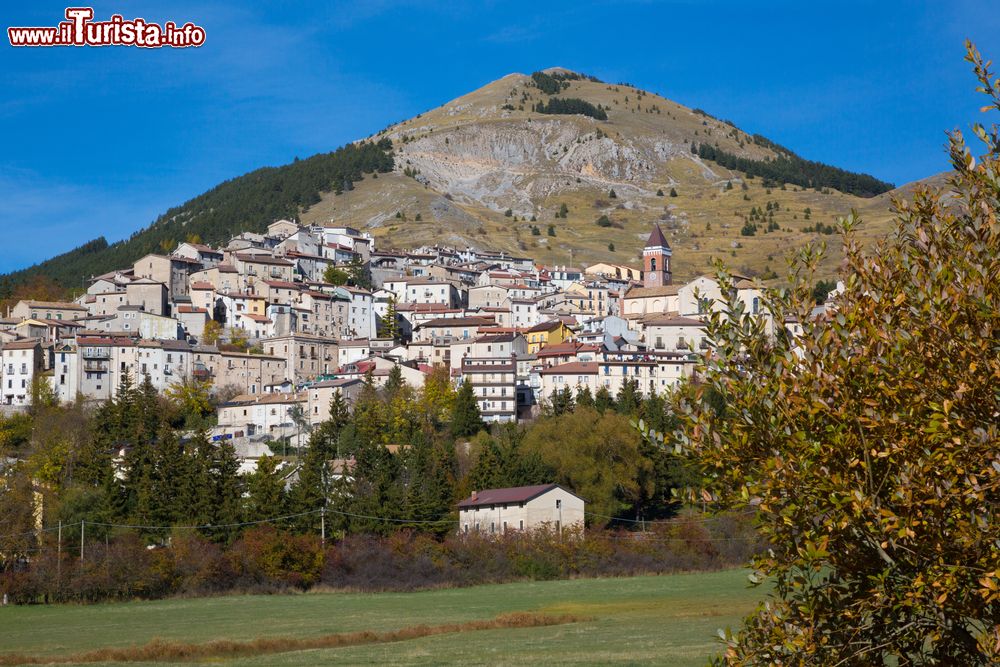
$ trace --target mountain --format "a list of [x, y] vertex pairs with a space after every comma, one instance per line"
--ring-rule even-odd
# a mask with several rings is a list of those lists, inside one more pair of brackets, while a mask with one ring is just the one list
[[812, 239], [834, 241], [822, 271], [832, 276], [840, 258], [831, 223], [853, 208], [859, 210], [867, 222], [861, 234], [873, 238], [886, 233], [892, 184], [801, 158], [788, 149], [698, 109], [692, 109], [625, 83], [610, 84], [559, 67], [532, 74], [511, 74], [437, 108], [387, 128], [353, 145], [280, 167], [265, 168], [234, 179], [170, 211], [126, 241], [109, 245], [99, 242], [6, 278], [10, 283], [45, 274], [66, 286], [79, 285], [81, 276], [106, 271], [196, 234], [205, 242], [220, 242], [241, 229], [259, 230], [275, 218], [297, 216], [304, 223], [350, 225], [372, 232], [381, 248], [427, 244], [472, 245], [530, 255], [545, 263], [580, 265], [597, 261], [634, 263], [653, 221], [659, 222], [674, 249], [674, 275], [681, 280], [708, 270], [713, 256], [721, 258], [740, 273], [770, 277], [784, 269], [783, 255]]

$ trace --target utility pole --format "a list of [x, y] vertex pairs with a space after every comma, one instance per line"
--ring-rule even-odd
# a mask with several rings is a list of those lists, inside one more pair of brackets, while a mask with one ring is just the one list
[[61, 587], [61, 557], [62, 535], [62, 522], [60, 519], [58, 523], [57, 544], [57, 588]]
[[326, 534], [325, 527], [325, 505], [321, 510], [321, 544], [324, 549], [325, 547]]
[[85, 520], [81, 519], [81, 524], [80, 547], [80, 557], [81, 563], [84, 559], [84, 555], [85, 533]]

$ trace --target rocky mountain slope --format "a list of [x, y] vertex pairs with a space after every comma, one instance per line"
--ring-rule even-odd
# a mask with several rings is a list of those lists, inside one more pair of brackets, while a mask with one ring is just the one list
[[[381, 131], [370, 138], [392, 140], [396, 157], [394, 173], [365, 180], [341, 195], [328, 195], [302, 215], [303, 221], [327, 224], [351, 224], [372, 232], [384, 246], [402, 247], [425, 243], [484, 246], [532, 255], [547, 263], [580, 264], [596, 261], [634, 262], [653, 220], [661, 224], [675, 249], [676, 273], [681, 279], [705, 271], [717, 256], [745, 274], [766, 275], [783, 271], [782, 256], [811, 239], [827, 240], [837, 247], [836, 236], [826, 235], [837, 216], [854, 208], [863, 212], [868, 222], [864, 234], [883, 235], [889, 216], [888, 196], [866, 198], [828, 188], [813, 189], [747, 176], [692, 153], [692, 145], [708, 144], [727, 153], [763, 163], [781, 158], [786, 150], [705, 113], [624, 84], [609, 84], [580, 77], [561, 81], [559, 91], [549, 95], [528, 75], [512, 74], [435, 109]], [[535, 107], [555, 97], [581, 99], [606, 112], [607, 121], [583, 115], [540, 114]], [[824, 269], [831, 275], [840, 257], [834, 246]], [[554, 69], [545, 74], [578, 77], [568, 71]]]

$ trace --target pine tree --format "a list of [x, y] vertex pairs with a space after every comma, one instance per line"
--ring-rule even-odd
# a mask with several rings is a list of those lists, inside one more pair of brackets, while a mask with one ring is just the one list
[[656, 192], [656, 196], [660, 197], [664, 196], [664, 193], [662, 189], [658, 189]]
[[575, 406], [574, 396], [571, 388], [568, 385], [561, 390], [554, 392], [550, 400], [548, 413], [552, 416], [559, 416], [573, 411]]
[[404, 387], [406, 384], [402, 376], [401, 368], [398, 364], [394, 364], [383, 387], [383, 392], [389, 400], [393, 399]]
[[583, 386], [578, 388], [576, 399], [576, 405], [581, 408], [586, 408], [593, 409], [595, 406], [595, 402], [592, 394], [588, 386]]
[[466, 380], [457, 393], [452, 414], [451, 432], [457, 437], [467, 437], [475, 434], [484, 428], [477, 400], [473, 392], [473, 388], [470, 382]]
[[264, 456], [258, 459], [256, 470], [246, 477], [247, 494], [244, 500], [244, 517], [246, 521], [257, 521], [284, 515], [287, 511], [285, 485], [280, 472], [277, 468], [277, 459], [271, 456]]
[[339, 440], [341, 432], [351, 421], [349, 408], [340, 391], [336, 390], [331, 399], [328, 418], [319, 424], [311, 434], [309, 444], [309, 449], [320, 448], [328, 458], [343, 458], [338, 451]]
[[610, 190], [608, 195], [610, 199], [614, 199], [618, 197], [614, 189], [610, 189]]
[[293, 521], [295, 528], [301, 532], [314, 532], [318, 534], [321, 528], [321, 519], [320, 510], [326, 506], [329, 495], [328, 460], [322, 448], [309, 448], [305, 455], [299, 460], [298, 478], [288, 493], [288, 509], [291, 514], [300, 514]]
[[396, 342], [399, 338], [399, 328], [396, 304], [396, 300], [394, 296], [390, 296], [388, 300], [387, 309], [385, 314], [380, 321], [382, 336], [393, 339]]
[[672, 197], [676, 197], [679, 195], [678, 194], [675, 188], [671, 188], [669, 196]]
[[617, 411], [624, 415], [637, 415], [641, 398], [637, 380], [625, 380], [622, 385], [616, 397]]
[[222, 541], [231, 541], [237, 534], [238, 528], [232, 525], [241, 521], [241, 507], [245, 483], [239, 473], [240, 463], [233, 446], [229, 441], [223, 440], [213, 448], [210, 464], [210, 471], [215, 498], [215, 505], [212, 521], [220, 529], [213, 532], [213, 538]]
[[595, 394], [594, 401], [594, 407], [600, 414], [604, 414], [605, 411], [609, 409], [615, 409], [615, 402], [607, 387], [602, 385], [598, 389]]

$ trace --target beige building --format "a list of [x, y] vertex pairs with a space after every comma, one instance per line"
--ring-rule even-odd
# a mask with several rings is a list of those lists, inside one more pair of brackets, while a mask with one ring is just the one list
[[73, 320], [86, 317], [90, 314], [87, 308], [76, 303], [23, 300], [17, 303], [10, 312], [11, 317], [21, 320], [30, 319], [59, 320]]
[[458, 503], [460, 533], [474, 533], [501, 534], [514, 530], [532, 530], [544, 528], [560, 531], [564, 528], [582, 529], [585, 518], [585, 500], [556, 484], [541, 485], [473, 491], [470, 497]]
[[682, 317], [670, 314], [666, 314], [649, 318], [643, 321], [644, 338], [647, 349], [658, 351], [682, 351], [699, 352], [708, 346], [708, 342], [705, 332], [705, 323], [701, 320], [688, 317]]
[[364, 384], [360, 378], [339, 378], [312, 384], [307, 389], [307, 411], [310, 424], [314, 426], [326, 421], [330, 416], [330, 406], [335, 394], [339, 392], [344, 401], [348, 406], [352, 406], [356, 400]]
[[260, 342], [264, 350], [270, 356], [282, 358], [286, 363], [287, 379], [294, 383], [298, 383], [313, 379], [320, 375], [326, 375], [334, 373], [340, 365], [337, 340], [327, 337], [300, 333], [268, 338]]
[[265, 386], [280, 384], [286, 379], [286, 360], [277, 356], [257, 355], [237, 352], [219, 351], [218, 354], [207, 354], [204, 359], [211, 364], [209, 370], [214, 379], [213, 383], [216, 388], [233, 387], [245, 394], [255, 395], [262, 393]]
[[200, 262], [186, 257], [149, 254], [136, 261], [133, 266], [133, 272], [136, 279], [148, 279], [166, 285], [171, 298], [175, 299], [179, 296], [187, 295], [189, 291], [189, 276], [202, 268]]
[[240, 395], [221, 405], [217, 408], [218, 430], [223, 433], [234, 435], [238, 437], [260, 435], [267, 435], [278, 438], [293, 435], [297, 431], [301, 432], [303, 426], [295, 422], [295, 414], [300, 408], [305, 414], [306, 404], [306, 397], [304, 393], [283, 394], [279, 393], [270, 394]]

